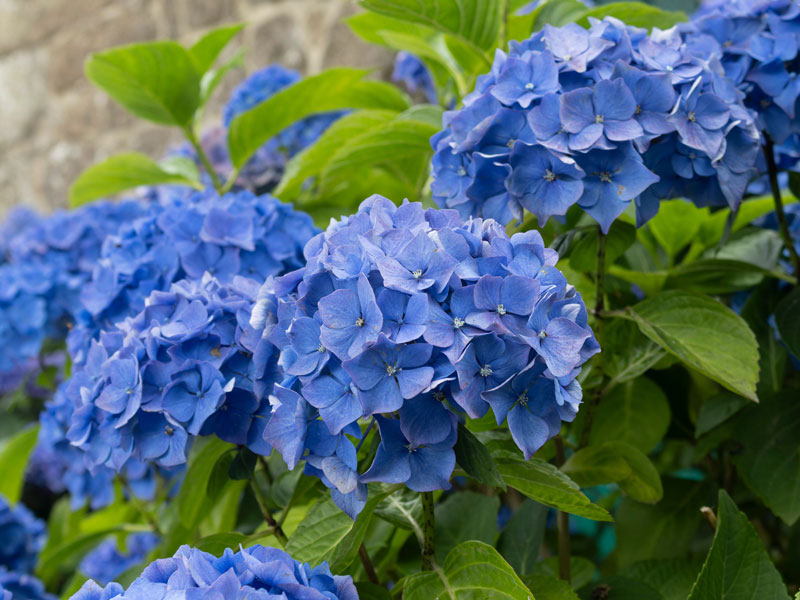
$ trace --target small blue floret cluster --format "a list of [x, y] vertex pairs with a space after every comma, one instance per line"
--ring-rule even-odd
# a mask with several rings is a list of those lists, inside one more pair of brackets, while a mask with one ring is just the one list
[[101, 543], [81, 560], [79, 571], [94, 581], [104, 585], [111, 583], [126, 571], [143, 562], [146, 558], [148, 553], [157, 545], [159, 538], [152, 533], [143, 532], [129, 535], [125, 541], [125, 551], [121, 552], [116, 539], [112, 538]]
[[508, 53], [498, 50], [490, 72], [478, 78], [475, 91], [464, 98], [464, 108], [444, 114], [445, 129], [432, 139], [434, 150], [432, 191], [440, 206], [458, 209], [462, 216], [477, 215], [507, 223], [529, 211], [543, 224], [549, 217], [563, 215], [575, 204], [592, 216], [606, 233], [614, 220], [634, 201], [638, 226], [655, 216], [661, 200], [685, 196], [700, 206], [738, 206], [754, 172], [760, 141], [752, 113], [742, 104], [743, 95], [725, 69], [724, 57], [699, 46], [691, 26], [653, 31], [652, 35], [607, 16], [602, 22], [591, 17], [589, 30], [573, 23], [559, 28], [547, 25], [524, 42], [512, 42]]
[[174, 598], [188, 598], [199, 600], [358, 600], [358, 593], [350, 576], [333, 576], [326, 562], [312, 568], [309, 564], [296, 561], [283, 551], [258, 545], [235, 553], [228, 549], [220, 558], [183, 545], [172, 558], [156, 560], [145, 569], [142, 574], [126, 590], [117, 583], [112, 583], [103, 588], [90, 580], [70, 600], [170, 600]]
[[[274, 352], [256, 356], [256, 371], [271, 367], [275, 359], [285, 378], [274, 390], [272, 414], [263, 437], [282, 454], [291, 469], [304, 458], [307, 472], [317, 476], [330, 488], [335, 502], [352, 517], [364, 507], [367, 482], [403, 483], [417, 492], [448, 488], [455, 462], [454, 447], [459, 419], [483, 417], [491, 407], [499, 424], [507, 419], [513, 438], [527, 458], [560, 430], [562, 420], [573, 420], [582, 394], [576, 378], [582, 364], [599, 349], [587, 321], [587, 312], [580, 296], [555, 266], [557, 253], [545, 248], [537, 231], [508, 236], [497, 221], [478, 219], [463, 221], [455, 210], [424, 210], [418, 202], [399, 206], [378, 195], [365, 200], [356, 214], [334, 222], [305, 246], [306, 267], [265, 284], [253, 313], [252, 325], [274, 346]], [[372, 466], [359, 473], [356, 444], [362, 435], [360, 420], [375, 417], [381, 440]]]
[[0, 496], [0, 600], [55, 600], [54, 596], [47, 594], [41, 582], [31, 575], [38, 559], [39, 552], [43, 549], [46, 538], [45, 523], [35, 517], [21, 503], [13, 508], [1, 494]]

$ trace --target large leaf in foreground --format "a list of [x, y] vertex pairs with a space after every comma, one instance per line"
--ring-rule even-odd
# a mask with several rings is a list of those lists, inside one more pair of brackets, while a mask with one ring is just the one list
[[478, 541], [467, 541], [450, 551], [441, 567], [437, 567], [435, 571], [418, 573], [408, 578], [405, 583], [403, 593], [404, 600], [446, 600], [485, 600], [486, 598], [516, 600], [531, 600], [532, 594], [501, 556], [493, 547]]
[[19, 500], [21, 494], [27, 462], [37, 442], [39, 427], [37, 426], [21, 431], [11, 438], [0, 453], [0, 495], [4, 496], [9, 503], [14, 504]]
[[637, 323], [644, 334], [688, 365], [729, 389], [752, 400], [757, 401], [756, 390], [759, 368], [758, 348], [755, 337], [743, 319], [723, 304], [707, 296], [679, 291], [666, 291], [646, 300], [628, 309], [628, 313]]
[[761, 600], [787, 600], [789, 596], [778, 572], [771, 560], [755, 530], [744, 513], [740, 512], [731, 498], [723, 489], [719, 491], [718, 524], [713, 543], [701, 572], [692, 589], [689, 600], [750, 600], [754, 598]]
[[497, 466], [506, 484], [517, 489], [521, 493], [541, 503], [556, 509], [593, 520], [612, 521], [611, 515], [603, 508], [591, 502], [580, 490], [579, 486], [554, 466], [542, 460], [534, 458], [528, 461], [504, 458], [497, 460]]

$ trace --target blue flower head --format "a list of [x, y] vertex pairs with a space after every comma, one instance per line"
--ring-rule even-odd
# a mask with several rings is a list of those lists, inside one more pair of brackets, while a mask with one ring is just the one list
[[282, 598], [288, 600], [358, 600], [358, 594], [351, 577], [333, 575], [326, 562], [315, 567], [295, 560], [282, 550], [257, 545], [237, 552], [227, 549], [220, 557], [185, 546], [180, 547], [173, 558], [154, 560], [127, 589], [114, 582], [102, 587], [90, 579], [70, 600], [136, 600], [141, 599], [156, 600], [178, 597], [212, 600], [220, 598], [238, 600]]
[[[384, 197], [373, 196], [364, 201], [356, 214], [334, 222], [305, 246], [306, 267], [263, 284], [251, 324], [279, 353], [278, 365], [285, 373], [270, 398], [272, 409], [263, 438], [280, 452], [291, 468], [304, 459], [306, 472], [319, 478], [330, 488], [334, 502], [354, 518], [365, 504], [367, 482], [402, 483], [415, 490], [447, 489], [454, 465], [458, 420], [482, 417], [490, 408], [490, 393], [525, 371], [540, 394], [532, 405], [549, 425], [543, 436], [540, 421], [513, 412], [515, 438], [528, 456], [559, 431], [555, 421], [573, 418], [581, 395], [575, 379], [583, 363], [598, 350], [580, 297], [555, 267], [558, 255], [544, 247], [540, 234], [532, 231], [509, 238], [502, 226], [494, 220], [470, 219], [464, 222], [455, 210], [424, 210], [421, 204], [407, 202], [398, 207]], [[528, 147], [542, 169], [553, 168], [562, 179], [566, 195], [577, 182], [577, 168], [546, 150]], [[380, 440], [372, 465], [358, 464], [356, 448], [366, 436], [376, 435]], [[572, 410], [559, 410], [568, 395]], [[509, 409], [494, 414], [502, 424]]]
[[151, 533], [133, 533], [126, 538], [124, 552], [119, 549], [116, 539], [109, 539], [104, 541], [82, 559], [79, 568], [80, 572], [97, 582], [103, 585], [109, 584], [126, 571], [142, 562], [148, 554], [158, 543], [158, 537]]
[[12, 508], [4, 497], [0, 496], [0, 552], [0, 568], [4, 568], [22, 573], [31, 572], [35, 566], [39, 553], [44, 547], [46, 532], [44, 523], [38, 519], [21, 503]]
[[0, 567], [0, 599], [5, 600], [56, 600], [55, 596], [46, 592], [44, 585], [40, 580], [29, 574], [6, 570], [4, 567]]
[[[754, 115], [747, 109], [727, 62], [721, 62], [719, 49], [727, 46], [716, 41], [698, 43], [691, 26], [647, 33], [608, 16], [602, 21], [591, 18], [588, 30], [574, 23], [559, 28], [548, 25], [523, 42], [511, 42], [508, 54], [498, 50], [490, 72], [479, 77], [474, 91], [465, 97], [462, 109], [445, 113], [443, 130], [431, 139], [434, 150], [432, 193], [439, 206], [457, 209], [462, 216], [472, 215], [507, 222], [521, 219], [523, 208], [533, 213], [542, 224], [551, 216], [562, 216], [576, 203], [594, 218], [605, 232], [632, 200], [637, 210], [637, 224], [641, 225], [657, 212], [659, 201], [684, 195], [699, 204], [708, 202], [707, 188], [714, 186], [723, 202], [735, 208], [741, 200], [748, 177], [754, 173], [759, 140]], [[698, 166], [710, 182], [701, 189], [686, 182], [672, 170], [650, 167], [660, 161], [648, 159], [650, 154], [665, 156], [664, 148], [675, 148], [675, 142], [696, 152]], [[759, 77], [765, 86], [781, 90], [775, 103], [793, 102], [796, 94], [778, 68]], [[736, 37], [735, 52], [744, 52], [752, 27], [737, 24], [714, 33]], [[606, 175], [612, 166], [619, 183], [613, 185]], [[711, 60], [703, 58], [709, 44], [713, 47]], [[676, 168], [685, 174], [687, 165], [683, 162]], [[665, 177], [669, 184], [656, 185]]]

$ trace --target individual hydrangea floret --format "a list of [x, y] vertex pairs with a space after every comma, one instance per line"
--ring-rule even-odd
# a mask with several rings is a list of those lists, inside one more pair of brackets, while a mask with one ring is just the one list
[[633, 202], [638, 226], [654, 216], [661, 200], [684, 196], [702, 206], [738, 206], [755, 168], [759, 138], [753, 115], [746, 108], [720, 53], [699, 52], [690, 27], [677, 27], [664, 31], [654, 29], [652, 35], [610, 17], [600, 21], [590, 17], [588, 30], [574, 23], [559, 28], [548, 25], [523, 42], [511, 42], [508, 53], [498, 50], [490, 72], [477, 78], [476, 89], [464, 98], [464, 107], [444, 114], [444, 130], [433, 137], [433, 195], [439, 206], [457, 209], [462, 217], [480, 216], [506, 223], [523, 217], [523, 210], [535, 214], [540, 224], [577, 204], [597, 221], [604, 232]]
[[[403, 483], [415, 491], [447, 490], [455, 462], [454, 448], [459, 420], [482, 417], [494, 405], [498, 425], [507, 419], [514, 439], [527, 458], [560, 430], [561, 422], [574, 419], [582, 395], [576, 379], [582, 364], [599, 349], [587, 321], [587, 312], [580, 296], [555, 266], [558, 254], [544, 246], [539, 232], [531, 231], [509, 237], [498, 221], [478, 219], [463, 221], [455, 210], [424, 210], [420, 203], [405, 203], [399, 207], [381, 196], [365, 199], [357, 213], [334, 222], [305, 246], [306, 267], [264, 284], [250, 322], [273, 347], [272, 353], [256, 354], [257, 370], [276, 361], [284, 376], [272, 395], [272, 414], [263, 432], [267, 442], [280, 451], [290, 468], [305, 459], [305, 471], [320, 478], [330, 490], [336, 504], [354, 517], [366, 502], [367, 482]], [[380, 439], [372, 465], [358, 465], [357, 448], [365, 432]]]
[[0, 495], [0, 567], [13, 571], [24, 573], [31, 572], [36, 564], [39, 552], [43, 549], [46, 537], [46, 530], [44, 522], [35, 517], [24, 505], [20, 504], [12, 507], [2, 495]]
[[0, 566], [0, 600], [57, 600], [56, 596], [47, 593], [42, 582], [30, 574], [6, 570], [6, 569]]
[[169, 600], [173, 598], [189, 598], [198, 600], [358, 600], [358, 594], [351, 577], [333, 575], [326, 562], [316, 567], [294, 560], [286, 553], [278, 549], [258, 545], [235, 552], [228, 549], [219, 557], [183, 545], [172, 558], [156, 560], [126, 589], [115, 582], [102, 587], [89, 580], [70, 600], [141, 600]]

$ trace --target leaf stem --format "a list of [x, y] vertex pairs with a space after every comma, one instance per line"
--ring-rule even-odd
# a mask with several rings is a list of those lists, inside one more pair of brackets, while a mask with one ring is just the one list
[[358, 551], [359, 557], [363, 566], [369, 581], [377, 585], [381, 585], [374, 566], [363, 542], [362, 542]]
[[777, 167], [775, 161], [773, 141], [765, 135], [763, 150], [768, 169], [768, 175], [771, 189], [775, 204], [775, 210], [779, 226], [780, 232], [789, 255], [794, 271], [794, 276], [800, 278], [800, 259], [794, 245], [786, 217], [782, 200], [778, 177]]
[[422, 570], [427, 571], [434, 570], [435, 562], [435, 535], [434, 531], [435, 527], [434, 504], [433, 492], [422, 492], [421, 496], [422, 500], [423, 516], [422, 528], [423, 528], [423, 541], [421, 549], [422, 553]]
[[145, 520], [156, 534], [163, 538], [163, 534], [155, 517], [144, 505], [134, 493], [126, 477], [120, 476], [119, 478], [128, 496], [131, 503]]
[[223, 186], [222, 185], [221, 193], [224, 194], [230, 191], [235, 184], [237, 180], [241, 170], [241, 168], [237, 166], [231, 174]]
[[224, 193], [220, 180], [211, 163], [197, 138], [193, 128], [189, 125], [184, 128], [183, 129], [185, 135], [197, 154], [210, 177], [216, 191], [221, 194]]
[[[251, 475], [249, 483], [257, 502], [260, 511], [264, 519], [272, 532], [284, 548], [288, 542], [288, 538], [280, 525], [271, 514], [267, 506], [267, 501], [256, 479], [255, 470]], [[266, 470], [266, 463], [262, 460], [262, 465]]]
[[[569, 517], [568, 513], [562, 511], [558, 511], [557, 516], [558, 540], [559, 574], [560, 579], [570, 582], [570, 548], [569, 525]], [[554, 439], [556, 454], [556, 463], [559, 468], [565, 463], [565, 454], [563, 441], [559, 434]]]

